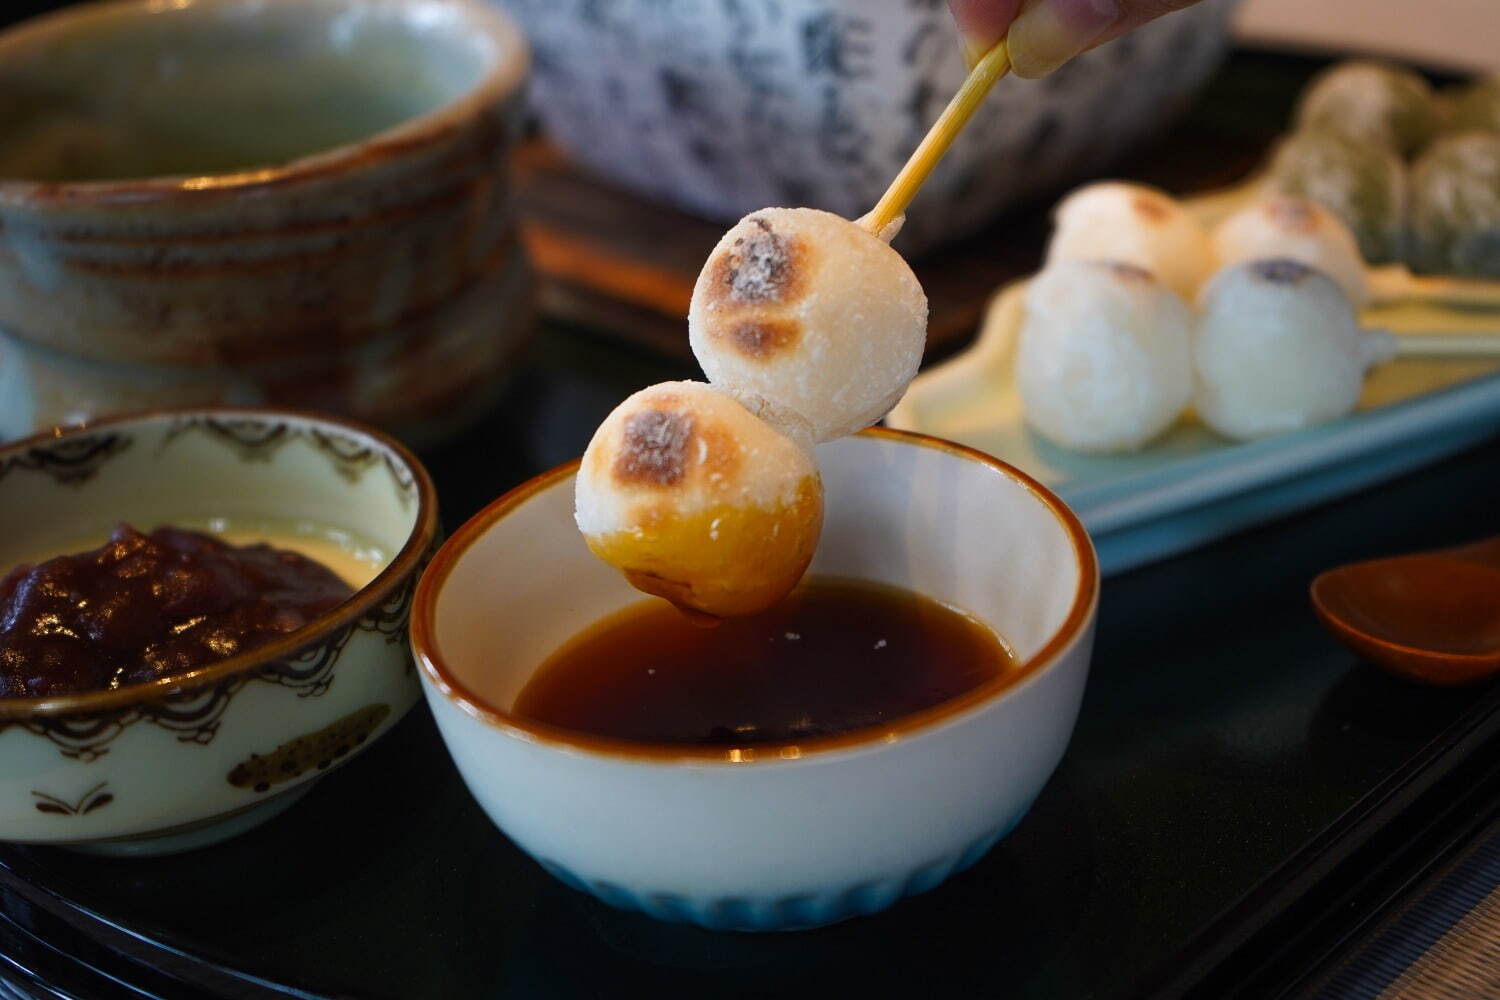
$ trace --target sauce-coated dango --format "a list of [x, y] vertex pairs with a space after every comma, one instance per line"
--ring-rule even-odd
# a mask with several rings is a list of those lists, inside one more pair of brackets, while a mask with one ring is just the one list
[[773, 606], [797, 584], [813, 555], [823, 522], [823, 490], [817, 468], [806, 451], [727, 395], [704, 383], [674, 382], [652, 386], [627, 398], [598, 428], [583, 457], [576, 488], [576, 521], [593, 553], [622, 572], [636, 588], [713, 617], [746, 616]]

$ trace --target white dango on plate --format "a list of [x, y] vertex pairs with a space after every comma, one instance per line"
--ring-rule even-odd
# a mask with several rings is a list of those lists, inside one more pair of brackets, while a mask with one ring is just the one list
[[1329, 276], [1288, 257], [1239, 263], [1220, 272], [1204, 289], [1192, 348], [1196, 387], [1193, 403], [1200, 420], [1221, 435], [1234, 439], [1251, 439], [1289, 432], [1348, 415], [1358, 402], [1369, 366], [1392, 356], [1395, 341], [1388, 335], [1361, 330], [1349, 299]]
[[[1132, 184], [1109, 182], [1084, 187], [1060, 203], [1045, 270], [1030, 283], [1014, 373], [1028, 425], [1056, 445], [1086, 453], [1138, 450], [1174, 423], [1191, 399], [1202, 423], [1231, 440], [1263, 437], [1332, 420], [1353, 410], [1369, 366], [1393, 353], [1391, 337], [1361, 332], [1355, 314], [1370, 298], [1366, 267], [1353, 233], [1331, 212], [1304, 198], [1276, 196], [1249, 203], [1221, 220], [1210, 233], [1170, 197]], [[1135, 267], [1166, 274], [1176, 295], [1141, 270], [1131, 281]], [[1201, 314], [1197, 320], [1177, 296], [1197, 301]], [[1124, 256], [1107, 264], [1112, 249]]]
[[1061, 261], [1047, 268], [1028, 285], [1015, 374], [1029, 425], [1057, 445], [1087, 453], [1136, 450], [1158, 436], [1179, 417], [1193, 393], [1190, 338], [1193, 317], [1181, 299], [1143, 268], [1116, 261]]
[[[895, 428], [926, 433], [980, 449], [1024, 470], [1061, 494], [1089, 528], [1108, 572], [1139, 565], [1284, 512], [1414, 468], [1480, 439], [1500, 413], [1500, 339], [1494, 332], [1493, 285], [1403, 274], [1379, 265], [1359, 273], [1345, 235], [1350, 227], [1336, 208], [1296, 211], [1307, 194], [1256, 178], [1234, 188], [1186, 200], [1180, 206], [1212, 237], [1209, 267], [1247, 268], [1264, 259], [1288, 258], [1326, 273], [1282, 286], [1241, 273], [1210, 281], [1187, 301], [1204, 316], [1194, 321], [1196, 364], [1194, 399], [1181, 417], [1141, 448], [1102, 451], [1044, 430], [1043, 407], [1020, 373], [1022, 328], [1036, 321], [1029, 295], [1037, 275], [997, 290], [974, 345], [920, 375], [886, 421]], [[1104, 257], [1109, 245], [1160, 247], [1164, 241], [1143, 239], [1134, 212], [1127, 213], [1132, 235], [1086, 231], [1085, 217], [1104, 225], [1109, 213], [1097, 207], [1086, 212], [1058, 209], [1059, 237], [1048, 251], [1049, 270], [1068, 255]], [[1088, 207], [1082, 189], [1064, 204]], [[1115, 185], [1115, 208], [1132, 185]], [[1361, 288], [1367, 289], [1368, 307], [1357, 311]], [[1073, 225], [1070, 248], [1060, 231]], [[1343, 226], [1330, 225], [1324, 212], [1331, 212]]]

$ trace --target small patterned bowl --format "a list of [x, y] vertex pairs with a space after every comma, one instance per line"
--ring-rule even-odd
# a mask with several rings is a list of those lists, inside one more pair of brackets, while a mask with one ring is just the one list
[[991, 457], [934, 439], [891, 431], [869, 431], [822, 446], [817, 453], [827, 492], [827, 523], [811, 572], [875, 580], [905, 587], [972, 612], [1006, 637], [1024, 662], [1020, 677], [999, 678], [960, 697], [883, 726], [795, 744], [733, 748], [640, 743], [601, 738], [518, 719], [508, 709], [539, 663], [565, 640], [640, 596], [589, 553], [572, 519], [576, 462], [540, 476], [499, 499], [457, 531], [436, 557], [417, 588], [411, 634], [427, 699], [458, 769], [482, 807], [512, 840], [558, 878], [613, 905], [713, 929], [764, 930], [811, 927], [881, 910], [903, 896], [927, 890], [974, 862], [1020, 821], [1060, 760], [1079, 710], [1092, 644], [1099, 575], [1092, 547], [1078, 520], [1041, 485]]
[[[854, 218], [869, 210], [962, 81], [965, 71], [954, 24], [942, 2], [871, 2], [867, 0], [612, 0], [492, 0], [517, 16], [537, 53], [533, 101], [551, 136], [581, 164], [624, 186], [706, 217], [728, 220], [771, 205], [807, 205]], [[916, 199], [897, 245], [910, 252], [976, 231], [1006, 206], [1102, 171], [1133, 143], [1170, 118], [1218, 64], [1228, 45], [1230, 0], [1207, 0], [1083, 55], [1042, 81], [1007, 79], [999, 83]]]
[[146, 531], [169, 523], [262, 540], [306, 552], [364, 585], [335, 611], [280, 640], [186, 674], [112, 690], [56, 697], [0, 699], [0, 840], [64, 845], [106, 853], [164, 853], [212, 843], [248, 828], [288, 807], [321, 773], [345, 761], [400, 719], [420, 695], [405, 643], [413, 587], [438, 537], [436, 500], [429, 476], [413, 456], [389, 437], [341, 420], [270, 410], [203, 409], [171, 411], [105, 421], [86, 428], [38, 436], [0, 448], [0, 520], [14, 528], [0, 536], [0, 572], [55, 555], [94, 547], [122, 520]]

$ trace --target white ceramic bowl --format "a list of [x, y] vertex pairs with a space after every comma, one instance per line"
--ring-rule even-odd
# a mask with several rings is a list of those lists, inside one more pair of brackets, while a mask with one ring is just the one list
[[416, 580], [436, 544], [438, 530], [435, 495], [428, 475], [409, 451], [383, 435], [341, 420], [279, 411], [203, 409], [126, 417], [71, 431], [37, 436], [0, 449], [0, 574], [18, 564], [96, 547], [121, 520], [146, 532], [165, 523], [214, 530], [236, 540], [263, 539], [310, 554], [364, 585], [334, 611], [280, 640], [186, 674], [112, 690], [53, 697], [0, 699], [0, 839], [75, 846], [116, 853], [159, 853], [212, 843], [278, 813], [317, 776], [349, 758], [401, 718], [420, 696], [404, 633]]
[[[955, 28], [944, 3], [857, 0], [610, 0], [492, 0], [511, 12], [524, 27], [536, 53], [534, 103], [550, 134], [577, 162], [629, 188], [707, 217], [727, 220], [772, 205], [806, 205], [854, 218], [869, 210], [966, 75]], [[1207, 0], [1083, 55], [1044, 80], [1002, 79], [917, 197], [897, 245], [909, 252], [975, 231], [1008, 205], [1100, 172], [1134, 142], [1168, 120], [1218, 64], [1228, 45], [1231, 0]]]
[[1091, 543], [1073, 514], [1036, 481], [978, 452], [917, 435], [875, 430], [818, 449], [827, 495], [827, 521], [812, 571], [897, 584], [971, 612], [1006, 636], [1025, 664], [1019, 681], [1000, 680], [889, 725], [796, 744], [734, 748], [635, 743], [596, 737], [516, 719], [508, 709], [541, 660], [587, 625], [641, 596], [589, 553], [572, 520], [575, 463], [547, 473], [504, 496], [459, 529], [439, 552], [417, 588], [411, 634], [427, 698], [460, 772], [482, 807], [515, 843], [563, 881], [615, 905], [717, 929], [764, 930], [814, 926], [882, 909], [904, 895], [924, 891], [972, 863], [1018, 823], [1057, 765], [1071, 734], [1087, 676], [1099, 576]]

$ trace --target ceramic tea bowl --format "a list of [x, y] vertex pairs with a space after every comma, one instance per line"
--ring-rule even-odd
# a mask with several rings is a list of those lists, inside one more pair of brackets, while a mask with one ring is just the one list
[[[0, 33], [0, 327], [11, 337], [73, 359], [111, 365], [122, 379], [143, 367], [164, 367], [179, 384], [191, 368], [244, 380], [266, 400], [279, 400], [272, 384], [289, 370], [330, 367], [359, 348], [378, 343], [389, 354], [415, 353], [436, 335], [449, 336], [484, 301], [486, 341], [515, 342], [527, 331], [529, 289], [514, 277], [523, 266], [505, 169], [520, 126], [529, 50], [512, 21], [477, 0], [195, 0], [191, 3], [112, 0], [76, 6]], [[358, 398], [338, 408], [359, 413]], [[453, 407], [457, 391], [434, 406]]]
[[547, 473], [505, 495], [457, 531], [437, 555], [417, 588], [411, 634], [425, 693], [447, 746], [478, 803], [507, 835], [556, 877], [613, 905], [715, 929], [762, 930], [811, 927], [883, 909], [905, 895], [925, 891], [976, 861], [1021, 820], [1064, 754], [1078, 711], [1091, 652], [1099, 576], [1092, 546], [1075, 516], [1039, 484], [997, 460], [935, 439], [889, 431], [868, 431], [818, 449], [827, 496], [826, 527], [811, 571], [898, 585], [968, 611], [1007, 638], [1023, 663], [1018, 675], [1002, 676], [947, 702], [883, 725], [795, 743], [737, 747], [642, 743], [604, 738], [519, 719], [510, 710], [519, 691], [549, 653], [599, 618], [641, 597], [588, 551], [573, 521], [575, 463]]
[[[649, 0], [494, 0], [519, 19], [538, 53], [534, 103], [550, 134], [573, 158], [607, 179], [693, 212], [725, 221], [770, 205], [808, 205], [856, 218], [870, 209], [965, 76], [960, 46], [945, 4], [857, 0], [680, 0], [670, 4]], [[1133, 143], [1168, 120], [1219, 62], [1227, 48], [1231, 0], [1208, 0], [1081, 56], [1045, 80], [1002, 79], [915, 200], [897, 246], [910, 252], [973, 232], [1008, 205], [1101, 171]]]
[[106, 853], [164, 853], [217, 842], [282, 811], [322, 773], [350, 759], [403, 716], [420, 695], [406, 643], [406, 624], [416, 580], [434, 547], [438, 532], [435, 494], [424, 468], [395, 440], [349, 422], [282, 411], [202, 408], [121, 418], [0, 446], [0, 520], [13, 529], [0, 534], [0, 573], [56, 555], [95, 548], [122, 520], [145, 532], [168, 523], [302, 551], [341, 573], [357, 592], [331, 612], [269, 644], [185, 673], [108, 690], [55, 696], [0, 698], [0, 840], [66, 845]]
[[136, 412], [150, 408], [227, 405], [319, 410], [341, 414], [394, 431], [406, 444], [420, 448], [437, 442], [482, 413], [526, 349], [533, 309], [531, 272], [524, 257], [516, 255], [495, 278], [470, 285], [440, 307], [383, 336], [313, 356], [207, 366], [107, 362], [81, 358], [0, 332], [0, 442], [23, 436], [37, 428], [73, 425], [99, 414]]

